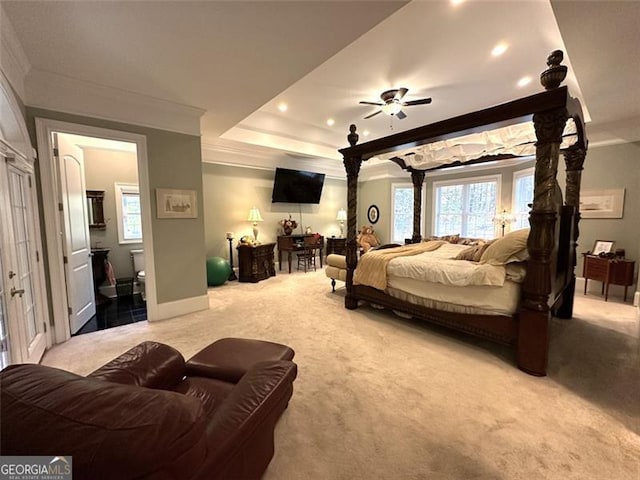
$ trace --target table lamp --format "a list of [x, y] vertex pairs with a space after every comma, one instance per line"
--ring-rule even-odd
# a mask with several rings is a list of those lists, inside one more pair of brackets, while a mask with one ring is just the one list
[[260, 222], [264, 220], [261, 216], [259, 209], [256, 207], [254, 207], [250, 210], [247, 221], [253, 222], [253, 229], [254, 239], [257, 244], [258, 237], [258, 233], [257, 222]]
[[347, 214], [345, 210], [344, 209], [340, 209], [337, 214], [336, 220], [340, 221], [340, 237], [344, 239], [344, 221], [347, 220]]
[[494, 223], [501, 226], [501, 230], [502, 236], [504, 236], [505, 230], [505, 226], [512, 223], [516, 221], [516, 217], [505, 209], [503, 211], [497, 214], [493, 219]]

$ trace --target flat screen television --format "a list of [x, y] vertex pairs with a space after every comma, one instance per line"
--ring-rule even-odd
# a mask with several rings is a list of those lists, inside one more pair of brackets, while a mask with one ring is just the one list
[[276, 168], [272, 197], [272, 203], [288, 203], [311, 204], [319, 204], [324, 182], [325, 174], [295, 170], [280, 168]]

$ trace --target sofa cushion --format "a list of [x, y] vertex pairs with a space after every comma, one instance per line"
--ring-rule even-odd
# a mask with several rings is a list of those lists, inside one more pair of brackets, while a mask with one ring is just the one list
[[6, 368], [0, 375], [0, 385], [2, 425], [0, 441], [2, 455], [50, 455], [56, 451], [73, 456], [74, 477], [80, 478], [123, 479], [148, 477], [159, 478], [190, 478], [204, 462], [207, 456], [206, 424], [202, 402], [196, 398], [172, 392], [119, 384], [81, 377], [69, 372], [39, 365], [16, 365]]

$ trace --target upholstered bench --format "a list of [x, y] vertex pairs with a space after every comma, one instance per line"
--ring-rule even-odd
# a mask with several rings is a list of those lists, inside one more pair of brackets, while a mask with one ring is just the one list
[[331, 279], [332, 292], [335, 292], [336, 279], [345, 282], [346, 282], [347, 269], [346, 264], [346, 257], [343, 255], [331, 254], [327, 256], [327, 266], [325, 269], [325, 273], [327, 277]]

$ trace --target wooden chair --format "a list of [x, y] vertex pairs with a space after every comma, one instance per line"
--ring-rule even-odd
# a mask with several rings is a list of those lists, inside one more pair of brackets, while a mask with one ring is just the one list
[[316, 269], [316, 261], [317, 253], [321, 246], [321, 237], [311, 236], [313, 237], [306, 237], [303, 244], [297, 254], [297, 269], [300, 270], [301, 264], [303, 267], [306, 274], [307, 269], [313, 267], [314, 272]]

